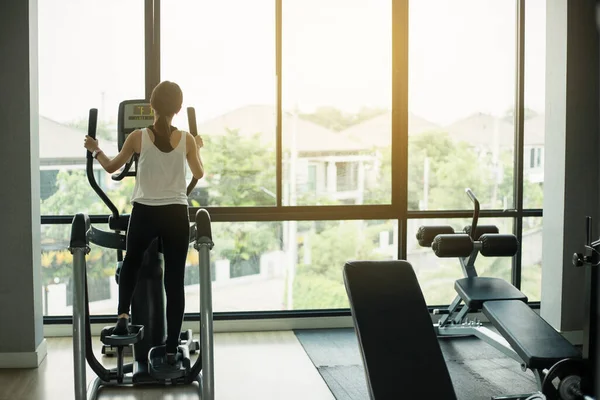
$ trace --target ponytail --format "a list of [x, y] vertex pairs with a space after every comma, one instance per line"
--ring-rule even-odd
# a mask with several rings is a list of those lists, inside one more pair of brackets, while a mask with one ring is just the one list
[[172, 147], [170, 143], [171, 132], [172, 128], [167, 119], [174, 116], [181, 108], [183, 100], [183, 95], [180, 88], [176, 83], [168, 81], [163, 81], [156, 86], [151, 94], [150, 103], [155, 112], [157, 117], [153, 129], [155, 133], [155, 143], [160, 150], [167, 151], [171, 151]]
[[164, 115], [159, 115], [154, 125], [153, 130], [155, 133], [155, 145], [160, 149], [164, 151], [169, 151], [173, 149], [170, 143], [171, 132], [171, 128], [169, 123]]

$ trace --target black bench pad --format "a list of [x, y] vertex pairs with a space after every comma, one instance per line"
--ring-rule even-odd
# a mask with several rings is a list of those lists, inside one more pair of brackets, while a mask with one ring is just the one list
[[[345, 264], [343, 273], [344, 281], [350, 303], [355, 330], [357, 334], [371, 399], [423, 399], [456, 400], [456, 396], [419, 283], [411, 265], [404, 261], [353, 261]], [[434, 377], [434, 384], [422, 384], [424, 377]]]
[[473, 310], [480, 310], [484, 302], [496, 300], [519, 300], [523, 302], [527, 302], [527, 297], [520, 291], [504, 279], [491, 277], [472, 277], [459, 279], [455, 281], [455, 289], [466, 305]]
[[581, 353], [575, 347], [524, 302], [516, 300], [508, 301], [488, 301], [483, 304], [483, 312], [529, 368], [534, 369], [542, 369], [549, 368], [557, 362], [566, 358], [581, 358]]

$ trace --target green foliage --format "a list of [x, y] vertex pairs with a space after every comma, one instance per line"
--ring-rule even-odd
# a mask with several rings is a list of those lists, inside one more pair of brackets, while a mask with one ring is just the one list
[[[513, 183], [514, 171], [512, 167], [514, 155], [512, 151], [502, 153], [502, 165], [504, 166], [502, 183], [499, 186], [499, 191], [507, 196], [508, 204], [513, 204]], [[524, 179], [523, 186], [523, 204], [525, 208], [543, 208], [543, 185], [529, 181], [528, 179]]]
[[[322, 275], [314, 273], [304, 269], [300, 269], [294, 278], [293, 291], [293, 305], [295, 310], [310, 309], [324, 309], [349, 308], [348, 298], [343, 283], [329, 279]], [[341, 276], [341, 267], [338, 270]]]
[[[391, 198], [392, 173], [391, 162], [391, 147], [387, 147], [382, 149], [375, 149], [375, 153], [379, 160], [380, 164], [380, 169], [378, 178], [373, 187], [366, 188], [366, 192], [364, 195], [364, 204], [391, 204]], [[410, 180], [408, 184], [410, 192], [412, 183]]]
[[429, 160], [428, 189], [428, 203], [426, 209], [460, 209], [471, 208], [464, 194], [465, 187], [469, 187], [477, 194], [480, 199], [487, 199], [493, 185], [493, 172], [489, 168], [490, 160], [480, 157], [466, 142], [457, 142], [444, 132], [430, 132], [409, 138], [409, 171], [408, 189], [409, 209], [414, 210], [421, 209], [420, 201], [424, 199], [425, 181], [425, 158]]
[[[341, 308], [349, 306], [342, 278], [342, 267], [347, 261], [356, 260], [375, 260], [390, 259], [389, 255], [379, 253], [375, 250], [379, 241], [379, 232], [392, 229], [391, 223], [376, 223], [370, 224], [363, 221], [328, 221], [330, 222], [321, 226], [313, 222], [308, 233], [311, 249], [309, 265], [302, 264], [298, 265], [293, 287], [293, 303], [294, 309], [314, 308]], [[306, 250], [303, 246], [299, 252], [299, 259], [303, 259]]]
[[373, 260], [387, 258], [375, 251], [379, 241], [379, 232], [387, 229], [391, 230], [391, 224], [380, 224], [369, 226], [363, 221], [340, 221], [333, 223], [331, 227], [325, 229], [319, 233], [313, 231], [309, 233], [311, 248], [311, 264], [300, 268], [306, 268], [314, 273], [323, 275], [334, 281], [341, 282], [341, 268], [348, 260]]
[[522, 269], [521, 278], [522, 284], [521, 291], [527, 296], [529, 301], [541, 301], [541, 291], [542, 267], [540, 263], [535, 265], [525, 266]]
[[207, 150], [202, 150], [202, 157], [206, 172], [205, 178], [209, 188], [209, 206], [259, 206], [274, 205], [277, 201], [270, 193], [276, 193], [276, 181], [275, 156], [274, 149], [260, 144], [260, 134], [256, 134], [251, 137], [243, 136], [236, 130], [228, 130], [227, 135], [206, 135], [205, 141]]
[[220, 239], [215, 244], [214, 251], [219, 259], [229, 259], [231, 277], [237, 277], [259, 272], [259, 264], [260, 256], [268, 251], [279, 250], [281, 245], [278, 239], [280, 236], [281, 222], [266, 223], [254, 222], [245, 222], [243, 223], [217, 223], [212, 225], [213, 237]]
[[[427, 158], [429, 164], [428, 183], [428, 202], [426, 206], [428, 210], [468, 209], [472, 206], [464, 193], [465, 188], [469, 187], [475, 192], [484, 208], [511, 208], [513, 203], [514, 180], [513, 161], [514, 154], [512, 150], [500, 151], [498, 162], [494, 163], [492, 154], [479, 151], [465, 142], [456, 142], [445, 132], [435, 131], [409, 137], [408, 178], [408, 210], [420, 210], [425, 206], [421, 203], [425, 197], [425, 166]], [[390, 204], [392, 180], [391, 171], [391, 148], [379, 149], [381, 165], [376, 185], [365, 194], [365, 202], [369, 204]], [[524, 183], [524, 206], [542, 208], [543, 196], [543, 185], [530, 182], [526, 179]]]
[[[83, 212], [89, 215], [110, 213], [108, 209], [93, 190], [89, 184], [84, 170], [63, 170], [58, 173], [56, 182], [57, 190], [53, 195], [41, 202], [41, 215], [70, 215]], [[42, 279], [45, 284], [53, 283], [56, 277], [62, 281], [72, 276], [72, 256], [66, 250], [69, 237], [70, 225], [43, 225], [42, 230], [42, 247], [48, 249], [42, 253]], [[87, 258], [89, 278], [106, 277], [114, 274], [116, 256], [114, 251], [108, 250], [93, 249]], [[115, 203], [121, 213], [130, 211], [131, 207], [128, 201], [132, 192], [134, 181], [131, 179], [122, 181], [115, 189], [108, 191], [108, 195]]]
[[[206, 171], [205, 178], [208, 188], [208, 206], [273, 206], [276, 200], [271, 193], [276, 192], [275, 181], [276, 183], [275, 154], [273, 149], [260, 144], [260, 133], [250, 137], [241, 135], [238, 130], [228, 130], [226, 135], [206, 135], [205, 140], [206, 150], [202, 150], [202, 157]], [[260, 255], [268, 251], [280, 249], [279, 234], [281, 223], [244, 222], [246, 223], [213, 223], [213, 235], [223, 239], [215, 245], [214, 251], [219, 258], [230, 259], [232, 277], [245, 275], [252, 272], [258, 272]]]

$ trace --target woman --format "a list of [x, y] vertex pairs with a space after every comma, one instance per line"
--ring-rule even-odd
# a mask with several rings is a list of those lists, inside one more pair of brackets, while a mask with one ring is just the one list
[[165, 81], [157, 85], [152, 92], [150, 103], [154, 113], [154, 124], [148, 128], [137, 130], [128, 135], [119, 154], [113, 160], [103, 153], [96, 140], [86, 135], [84, 146], [109, 174], [120, 169], [135, 153], [139, 154], [136, 181], [131, 201], [133, 205], [127, 232], [126, 253], [120, 273], [118, 315], [113, 334], [123, 335], [128, 333], [129, 311], [144, 253], [153, 239], [157, 237], [162, 238], [165, 265], [164, 282], [167, 300], [167, 338], [166, 345], [167, 361], [173, 365], [177, 360], [177, 349], [185, 305], [184, 282], [185, 266], [189, 243], [189, 224], [186, 173], [186, 161], [195, 179], [202, 179], [204, 170], [199, 151], [203, 144], [200, 136], [194, 137], [189, 133], [171, 126], [173, 116], [181, 110], [183, 99], [182, 91], [176, 83]]

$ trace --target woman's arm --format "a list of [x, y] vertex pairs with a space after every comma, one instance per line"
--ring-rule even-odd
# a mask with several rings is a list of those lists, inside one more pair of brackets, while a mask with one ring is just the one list
[[120, 169], [132, 156], [134, 154], [136, 146], [135, 147], [136, 142], [139, 142], [141, 131], [137, 130], [128, 135], [121, 150], [117, 156], [112, 159], [107, 156], [98, 146], [98, 141], [86, 135], [84, 146], [88, 151], [92, 152], [97, 151], [96, 158], [103, 168], [109, 173], [113, 173]]
[[187, 133], [186, 142], [186, 148], [187, 152], [186, 157], [191, 171], [194, 177], [198, 180], [202, 178], [204, 174], [204, 168], [201, 159], [199, 150], [204, 145], [200, 136], [193, 137], [190, 133]]

